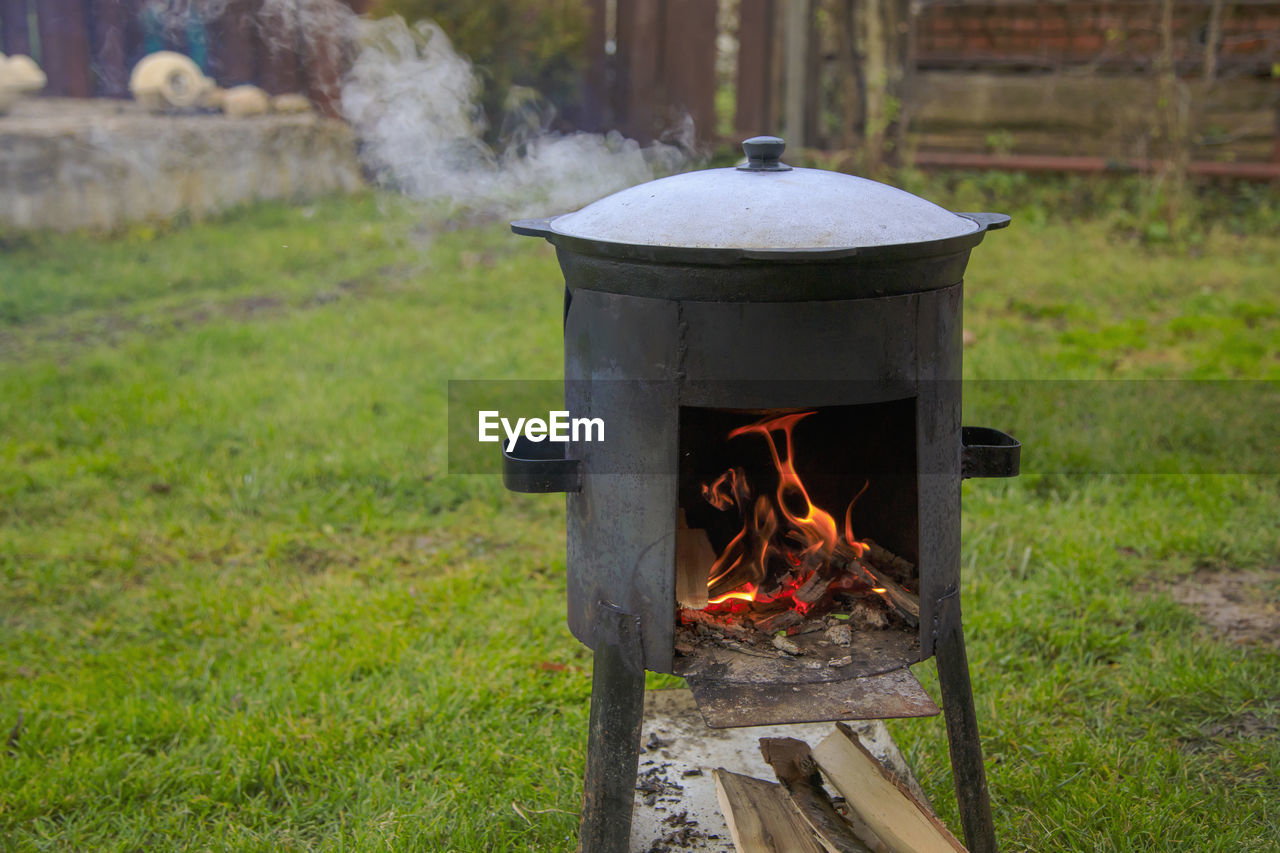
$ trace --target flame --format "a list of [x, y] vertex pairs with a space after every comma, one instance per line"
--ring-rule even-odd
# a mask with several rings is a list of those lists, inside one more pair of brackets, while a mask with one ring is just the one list
[[[758, 434], [766, 440], [779, 477], [779, 483], [776, 495], [778, 508], [784, 517], [808, 542], [805, 552], [820, 548], [830, 553], [837, 541], [836, 522], [831, 515], [813, 504], [794, 466], [793, 431], [795, 424], [814, 412], [804, 412], [767, 419], [732, 431], [727, 435], [730, 439], [743, 435]], [[785, 458], [780, 453], [773, 435], [774, 431], [781, 431], [785, 439]], [[804, 508], [803, 514], [795, 512], [788, 506], [791, 501]]]
[[852, 511], [859, 498], [864, 494], [869, 486], [869, 479], [853, 498], [846, 509], [844, 525], [845, 542], [853, 548], [857, 557], [861, 558], [870, 550], [868, 545], [857, 540], [853, 535], [852, 522]]
[[[726, 437], [757, 436], [766, 442], [779, 481], [775, 494], [753, 497], [744, 468], [730, 468], [712, 482], [702, 485], [702, 498], [721, 511], [735, 506], [744, 518], [743, 527], [718, 556], [709, 573], [708, 587], [720, 593], [709, 599], [708, 608], [737, 612], [756, 604], [769, 604], [788, 599], [793, 608], [804, 614], [815, 605], [794, 595], [826, 568], [842, 539], [859, 558], [870, 548], [853, 536], [851, 511], [854, 504], [870, 485], [866, 482], [845, 511], [843, 537], [834, 516], [814, 504], [795, 467], [794, 427], [814, 411], [766, 417], [758, 422], [732, 430]], [[829, 583], [821, 587], [823, 596], [835, 587]], [[809, 587], [809, 598], [818, 587]], [[814, 582], [821, 583], [825, 575]]]
[[703, 484], [701, 491], [702, 497], [709, 503], [717, 509], [724, 510], [734, 503], [737, 490], [738, 475], [740, 469], [735, 468], [727, 471], [710, 484]]
[[719, 604], [731, 600], [735, 600], [756, 601], [756, 586], [747, 583], [741, 591], [732, 591], [718, 597], [709, 600], [709, 604]]

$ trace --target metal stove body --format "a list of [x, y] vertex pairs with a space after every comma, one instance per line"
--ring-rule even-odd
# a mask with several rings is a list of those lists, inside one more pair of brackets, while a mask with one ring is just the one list
[[[720, 724], [735, 725], [924, 714], [916, 695], [875, 678], [936, 655], [962, 819], [971, 850], [996, 849], [960, 621], [960, 481], [966, 476], [1009, 476], [1017, 473], [1018, 443], [999, 432], [961, 426], [962, 277], [973, 246], [1009, 218], [995, 214], [949, 214], [956, 222], [939, 218], [944, 233], [914, 234], [913, 210], [882, 212], [907, 220], [907, 239], [856, 246], [857, 236], [837, 235], [834, 246], [814, 244], [815, 234], [779, 235], [777, 222], [763, 222], [766, 232], [699, 242], [690, 225], [674, 224], [674, 240], [643, 234], [626, 243], [597, 216], [584, 225], [561, 219], [514, 222], [516, 233], [545, 237], [555, 244], [566, 281], [564, 322], [566, 407], [575, 417], [600, 418], [607, 440], [553, 447], [524, 442], [505, 459], [508, 486], [519, 491], [567, 491], [568, 621], [572, 634], [595, 652], [591, 725], [580, 850], [625, 850], [634, 788], [645, 669], [685, 675], [711, 721], [708, 707], [729, 696]], [[677, 538], [690, 455], [689, 425], [720, 413], [800, 411], [862, 412], [886, 424], [861, 462], [879, 455], [892, 486], [885, 497], [896, 518], [879, 526], [918, 569], [919, 631], [890, 655], [849, 672], [794, 679], [782, 670], [735, 684], [732, 667], [692, 667], [675, 652]], [[726, 176], [729, 182], [786, 180], [779, 140], [749, 142], [748, 178]], [[622, 204], [622, 221], [643, 230], [645, 211]], [[669, 210], [681, 200], [649, 194]], [[804, 210], [773, 212], [805, 219]]]

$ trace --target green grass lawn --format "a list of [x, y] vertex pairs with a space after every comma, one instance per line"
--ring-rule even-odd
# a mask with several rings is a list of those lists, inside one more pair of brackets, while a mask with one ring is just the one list
[[[0, 850], [568, 850], [574, 841], [588, 709], [590, 658], [564, 627], [563, 505], [559, 498], [509, 495], [494, 478], [446, 472], [445, 407], [448, 379], [557, 379], [560, 367], [561, 281], [551, 248], [496, 226], [454, 231], [429, 226], [394, 200], [370, 195], [295, 208], [261, 206], [210, 224], [105, 237], [12, 238], [0, 261], [0, 742]], [[1025, 477], [965, 485], [964, 585], [969, 652], [999, 835], [1005, 850], [1272, 851], [1280, 835], [1280, 656], [1272, 647], [1238, 644], [1205, 625], [1162, 590], [1196, 570], [1275, 569], [1280, 563], [1280, 502], [1273, 383], [1280, 378], [1280, 237], [1210, 235], [1190, 250], [1143, 248], [1100, 223], [1016, 224], [976, 249], [967, 284], [965, 375], [978, 380], [1082, 380], [974, 384], [969, 419], [1024, 436]], [[958, 830], [941, 720], [890, 724], [945, 821]], [[1185, 443], [1204, 463], [1188, 474], [1163, 473]], [[1092, 383], [1093, 379], [1233, 380], [1232, 384]], [[1085, 419], [1077, 417], [1094, 384], [1112, 391]], [[1080, 435], [1107, 452], [1090, 471]], [[916, 669], [936, 697], [931, 663]]]

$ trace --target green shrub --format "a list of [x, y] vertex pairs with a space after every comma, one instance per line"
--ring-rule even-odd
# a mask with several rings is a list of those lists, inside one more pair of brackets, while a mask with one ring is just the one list
[[1020, 172], [923, 171], [903, 168], [885, 180], [954, 210], [996, 210], [1012, 214], [1023, 225], [1099, 220], [1109, 223], [1115, 234], [1148, 243], [1196, 244], [1210, 229], [1236, 234], [1273, 234], [1280, 226], [1280, 208], [1275, 191], [1265, 184], [1246, 181], [1193, 179], [1179, 219], [1172, 223], [1163, 216], [1161, 186], [1152, 176], [1129, 173], [1094, 175], [1033, 174]]

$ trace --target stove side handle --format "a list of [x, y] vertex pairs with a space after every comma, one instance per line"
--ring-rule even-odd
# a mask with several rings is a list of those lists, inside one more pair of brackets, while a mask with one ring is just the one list
[[562, 442], [541, 441], [536, 443], [523, 435], [516, 439], [515, 447], [509, 452], [503, 445], [503, 462], [502, 473], [504, 486], [509, 490], [524, 493], [579, 492], [582, 487], [581, 460], [567, 458], [567, 444]]
[[1019, 475], [1021, 444], [1017, 439], [1001, 431], [992, 428], [963, 426], [961, 437], [961, 479], [982, 478], [1013, 477]]
[[541, 218], [537, 219], [524, 219], [512, 221], [509, 226], [516, 235], [549, 238], [551, 234], [550, 224], [551, 218]]
[[1012, 218], [1008, 214], [989, 212], [964, 212], [955, 214], [976, 222], [981, 226], [984, 231], [993, 231], [1009, 227]]

